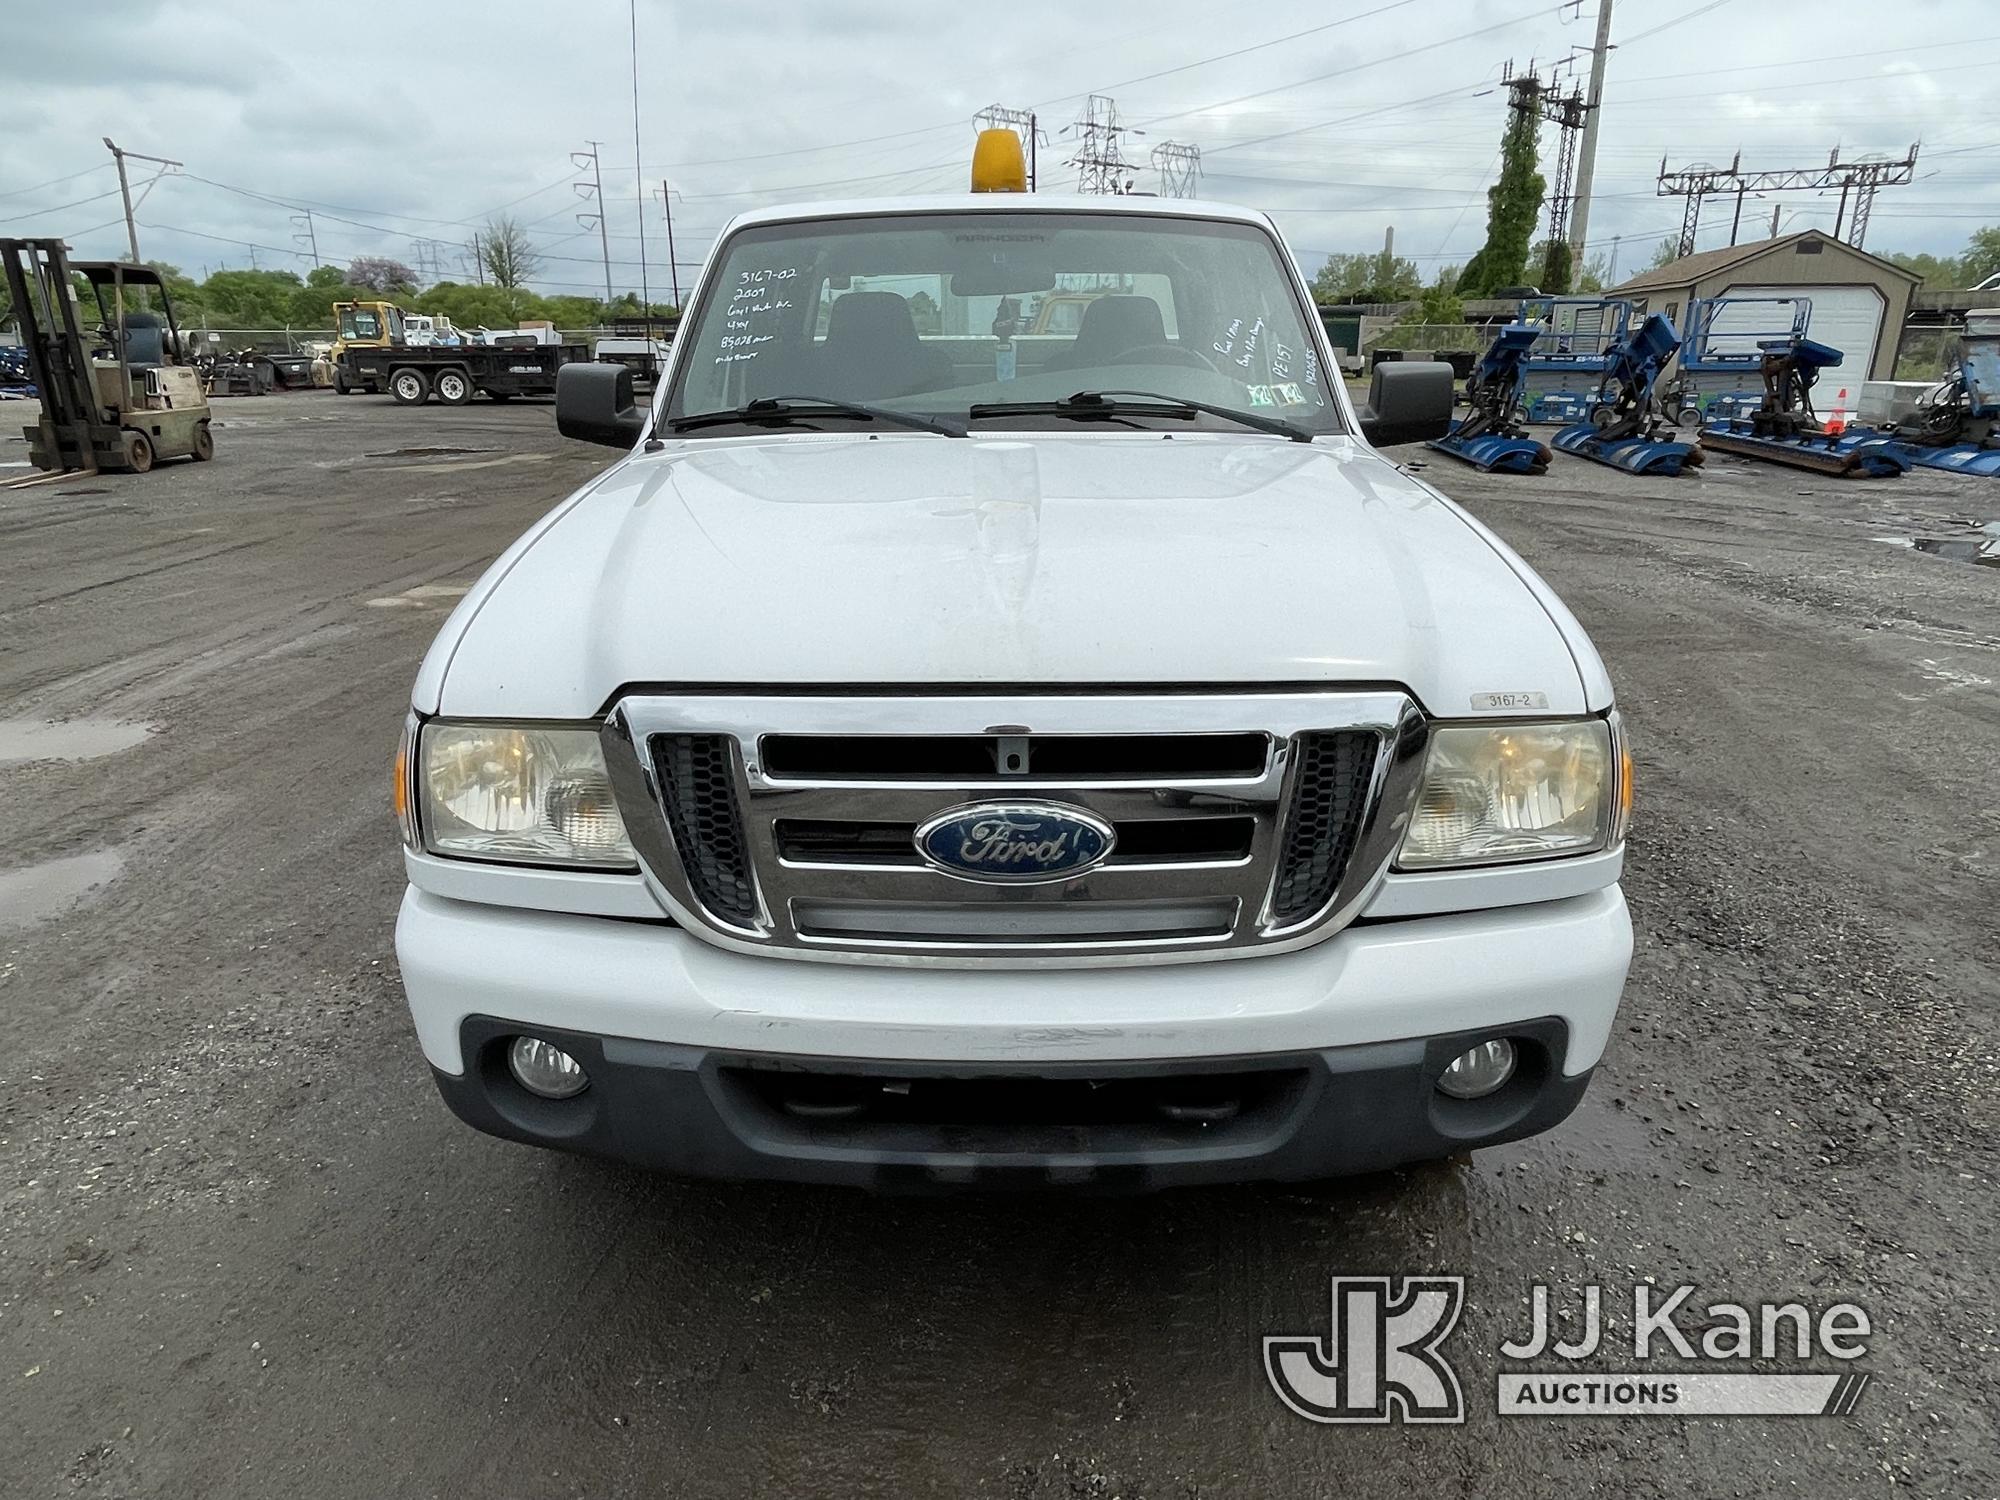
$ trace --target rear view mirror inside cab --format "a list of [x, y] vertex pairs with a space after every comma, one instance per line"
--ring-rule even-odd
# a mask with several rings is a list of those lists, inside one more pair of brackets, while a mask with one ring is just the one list
[[1056, 273], [1052, 263], [1039, 257], [1025, 257], [996, 251], [989, 256], [969, 257], [950, 276], [950, 291], [953, 296], [963, 298], [1010, 295], [1051, 290], [1056, 284]]

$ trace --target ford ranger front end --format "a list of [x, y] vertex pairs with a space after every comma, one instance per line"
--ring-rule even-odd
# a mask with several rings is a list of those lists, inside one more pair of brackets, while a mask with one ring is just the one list
[[[1175, 202], [976, 198], [820, 206], [748, 215], [726, 231], [693, 298], [653, 412], [633, 409], [624, 371], [574, 367], [558, 403], [564, 431], [635, 447], [508, 550], [448, 621], [419, 676], [397, 776], [409, 881], [396, 941], [420, 1044], [452, 1109], [492, 1134], [697, 1174], [893, 1185], [1067, 1183], [1119, 1186], [1332, 1175], [1447, 1154], [1548, 1129], [1574, 1108], [1607, 1041], [1632, 948], [1619, 877], [1632, 781], [1608, 678], [1576, 620], [1496, 537], [1366, 442], [1292, 261], [1261, 215]], [[1073, 335], [1022, 334], [1037, 296], [1085, 299]]]

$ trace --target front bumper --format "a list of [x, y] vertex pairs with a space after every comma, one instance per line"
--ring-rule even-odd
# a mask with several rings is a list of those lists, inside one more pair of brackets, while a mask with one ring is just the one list
[[1449, 1099], [1434, 1087], [1447, 1062], [1490, 1031], [1305, 1052], [1180, 1062], [953, 1066], [747, 1054], [535, 1028], [584, 1064], [592, 1083], [576, 1098], [553, 1102], [527, 1093], [509, 1076], [504, 1057], [520, 1023], [473, 1016], [462, 1027], [467, 1073], [434, 1075], [448, 1107], [471, 1126], [500, 1137], [701, 1177], [839, 1184], [888, 1191], [1070, 1187], [1123, 1191], [1250, 1180], [1309, 1180], [1376, 1170], [1536, 1134], [1562, 1121], [1582, 1098], [1590, 1073], [1563, 1074], [1567, 1038], [1562, 1022], [1545, 1019], [1510, 1027], [1522, 1060], [1514, 1077], [1494, 1095], [1473, 1101]]
[[[726, 952], [668, 925], [487, 906], [409, 890], [397, 927], [397, 950], [420, 1043], [452, 1108], [482, 1130], [694, 1172], [878, 1183], [887, 1172], [949, 1182], [981, 1168], [1034, 1179], [1125, 1172], [1148, 1182], [1335, 1175], [1545, 1130], [1574, 1107], [1609, 1035], [1631, 955], [1631, 927], [1616, 886], [1538, 905], [1358, 925], [1303, 950], [1205, 963], [1068, 970], [908, 969], [796, 961]], [[939, 1078], [1176, 1078], [1202, 1072], [1290, 1073], [1292, 1081], [1236, 1121], [1229, 1146], [1107, 1136], [1058, 1152], [1044, 1139], [1000, 1134], [803, 1144], [734, 1106], [719, 1079], [759, 1068]], [[1516, 1110], [1440, 1119], [1432, 1082], [1453, 1051], [1496, 1032], [1525, 1037], [1541, 1049]], [[548, 1038], [583, 1060], [596, 1082], [560, 1119], [510, 1083], [497, 1043], [523, 1030]]]

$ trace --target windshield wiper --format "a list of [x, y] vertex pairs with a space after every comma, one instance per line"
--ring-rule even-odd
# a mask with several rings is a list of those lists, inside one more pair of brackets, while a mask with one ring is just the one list
[[1141, 415], [1190, 416], [1200, 412], [1299, 442], [1312, 442], [1314, 433], [1296, 423], [1166, 393], [1132, 390], [1080, 391], [1062, 400], [983, 403], [971, 406], [967, 415], [972, 419], [1006, 415], [1052, 415], [1082, 420]]
[[873, 405], [814, 396], [759, 397], [738, 408], [683, 415], [669, 420], [668, 429], [677, 432], [705, 426], [739, 423], [757, 424], [828, 415], [839, 415], [878, 420], [956, 438], [967, 437], [967, 429], [961, 424]]

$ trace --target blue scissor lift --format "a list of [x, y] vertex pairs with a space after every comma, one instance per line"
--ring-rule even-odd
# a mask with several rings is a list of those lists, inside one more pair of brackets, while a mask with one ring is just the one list
[[1659, 434], [1667, 420], [1659, 405], [1659, 378], [1680, 344], [1672, 322], [1661, 314], [1652, 314], [1611, 351], [1588, 419], [1561, 429], [1552, 440], [1558, 450], [1637, 474], [1673, 476], [1701, 462], [1701, 451], [1693, 444]]
[[1633, 302], [1622, 298], [1542, 296], [1522, 299], [1517, 312], [1517, 323], [1535, 326], [1538, 336], [1526, 356], [1523, 386], [1513, 418], [1518, 422], [1568, 424], [1586, 419], [1597, 404], [1615, 351], [1626, 342], [1632, 316]]
[[1527, 356], [1542, 330], [1530, 324], [1514, 323], [1503, 327], [1468, 379], [1464, 397], [1470, 411], [1445, 438], [1430, 441], [1427, 445], [1491, 473], [1545, 473], [1552, 456], [1550, 447], [1529, 435], [1518, 413], [1527, 365]]
[[1746, 416], [1764, 403], [1763, 361], [1766, 350], [1773, 342], [1804, 340], [1810, 320], [1811, 300], [1804, 297], [1724, 297], [1691, 300], [1684, 315], [1676, 377], [1662, 396], [1663, 409], [1674, 415], [1678, 426], [1695, 427], [1717, 419]]

